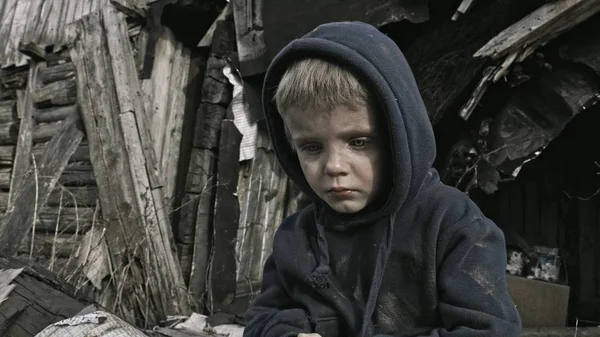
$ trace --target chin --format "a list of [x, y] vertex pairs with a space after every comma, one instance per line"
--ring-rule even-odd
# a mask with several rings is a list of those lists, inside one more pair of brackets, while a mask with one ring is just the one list
[[366, 207], [362, 203], [358, 203], [350, 201], [343, 201], [341, 202], [328, 202], [328, 205], [335, 211], [339, 213], [345, 214], [349, 214], [356, 213], [364, 209]]

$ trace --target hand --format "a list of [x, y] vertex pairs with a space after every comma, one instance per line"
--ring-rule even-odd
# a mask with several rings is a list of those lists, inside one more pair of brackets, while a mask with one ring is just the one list
[[298, 337], [320, 337], [322, 336], [316, 333], [308, 333], [310, 334], [305, 333], [301, 333], [296, 336]]

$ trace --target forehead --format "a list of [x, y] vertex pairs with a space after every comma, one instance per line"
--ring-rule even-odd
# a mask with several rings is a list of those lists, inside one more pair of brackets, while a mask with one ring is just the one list
[[292, 136], [309, 134], [339, 132], [348, 132], [352, 131], [363, 132], [374, 132], [378, 131], [379, 117], [374, 110], [363, 105], [353, 109], [341, 106], [329, 111], [318, 111], [310, 109], [289, 109], [284, 116], [284, 120], [287, 127], [292, 134]]

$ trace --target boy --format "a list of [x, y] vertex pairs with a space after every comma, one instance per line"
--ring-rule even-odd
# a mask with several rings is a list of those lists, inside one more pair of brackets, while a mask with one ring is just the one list
[[265, 114], [271, 138], [279, 160], [288, 175], [314, 201], [312, 205], [285, 219], [275, 235], [272, 253], [265, 264], [262, 291], [246, 313], [245, 337], [267, 337], [319, 335], [324, 337], [345, 336], [520, 336], [520, 319], [506, 288], [505, 273], [506, 261], [504, 235], [462, 192], [442, 184], [432, 165], [435, 155], [435, 143], [432, 128], [410, 68], [395, 43], [370, 25], [359, 23], [333, 23], [323, 25], [285, 47], [273, 61], [266, 75], [263, 93]]

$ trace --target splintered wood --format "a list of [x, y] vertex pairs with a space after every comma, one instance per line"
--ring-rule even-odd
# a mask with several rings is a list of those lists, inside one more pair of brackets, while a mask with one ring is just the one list
[[483, 95], [487, 90], [491, 83], [496, 82], [505, 76], [514, 62], [521, 62], [539, 48], [568, 30], [574, 27], [600, 11], [600, 1], [594, 0], [563, 0], [549, 2], [514, 24], [504, 30], [476, 52], [473, 57], [488, 57], [494, 59], [501, 59], [502, 63], [487, 69], [468, 102], [461, 108], [459, 115], [466, 120], [470, 117]]
[[76, 150], [85, 135], [78, 125], [79, 117], [77, 113], [72, 114], [56, 131], [52, 137], [40, 162], [30, 168], [29, 159], [33, 140], [31, 127], [32, 111], [32, 104], [30, 100], [30, 93], [34, 90], [37, 67], [33, 65], [26, 95], [20, 96], [19, 108], [24, 109], [20, 133], [20, 141], [17, 150], [13, 172], [22, 172], [22, 176], [15, 175], [11, 183], [11, 192], [9, 196], [8, 209], [0, 227], [0, 253], [9, 256], [17, 253], [23, 240], [35, 223], [39, 212], [49, 199], [58, 180], [68, 163], [70, 157]]
[[118, 314], [130, 321], [135, 318], [138, 326], [152, 326], [169, 315], [189, 315], [190, 308], [173, 241], [168, 215], [165, 210], [163, 189], [152, 142], [133, 55], [128, 38], [127, 27], [124, 16], [110, 5], [100, 12], [91, 14], [76, 23], [70, 32], [74, 41], [71, 56], [77, 69], [77, 81], [78, 99], [88, 137], [90, 156], [97, 182], [99, 198], [103, 216], [106, 221], [106, 238], [110, 248], [113, 276], [112, 284], [117, 284], [116, 295], [123, 302], [113, 303]]
[[524, 18], [506, 29], [491, 40], [488, 43], [475, 53], [474, 57], [490, 57], [494, 59], [506, 56], [519, 50], [531, 53], [529, 50], [534, 50], [566, 31], [584, 21], [600, 11], [600, 2], [596, 0], [562, 0], [549, 2]]

